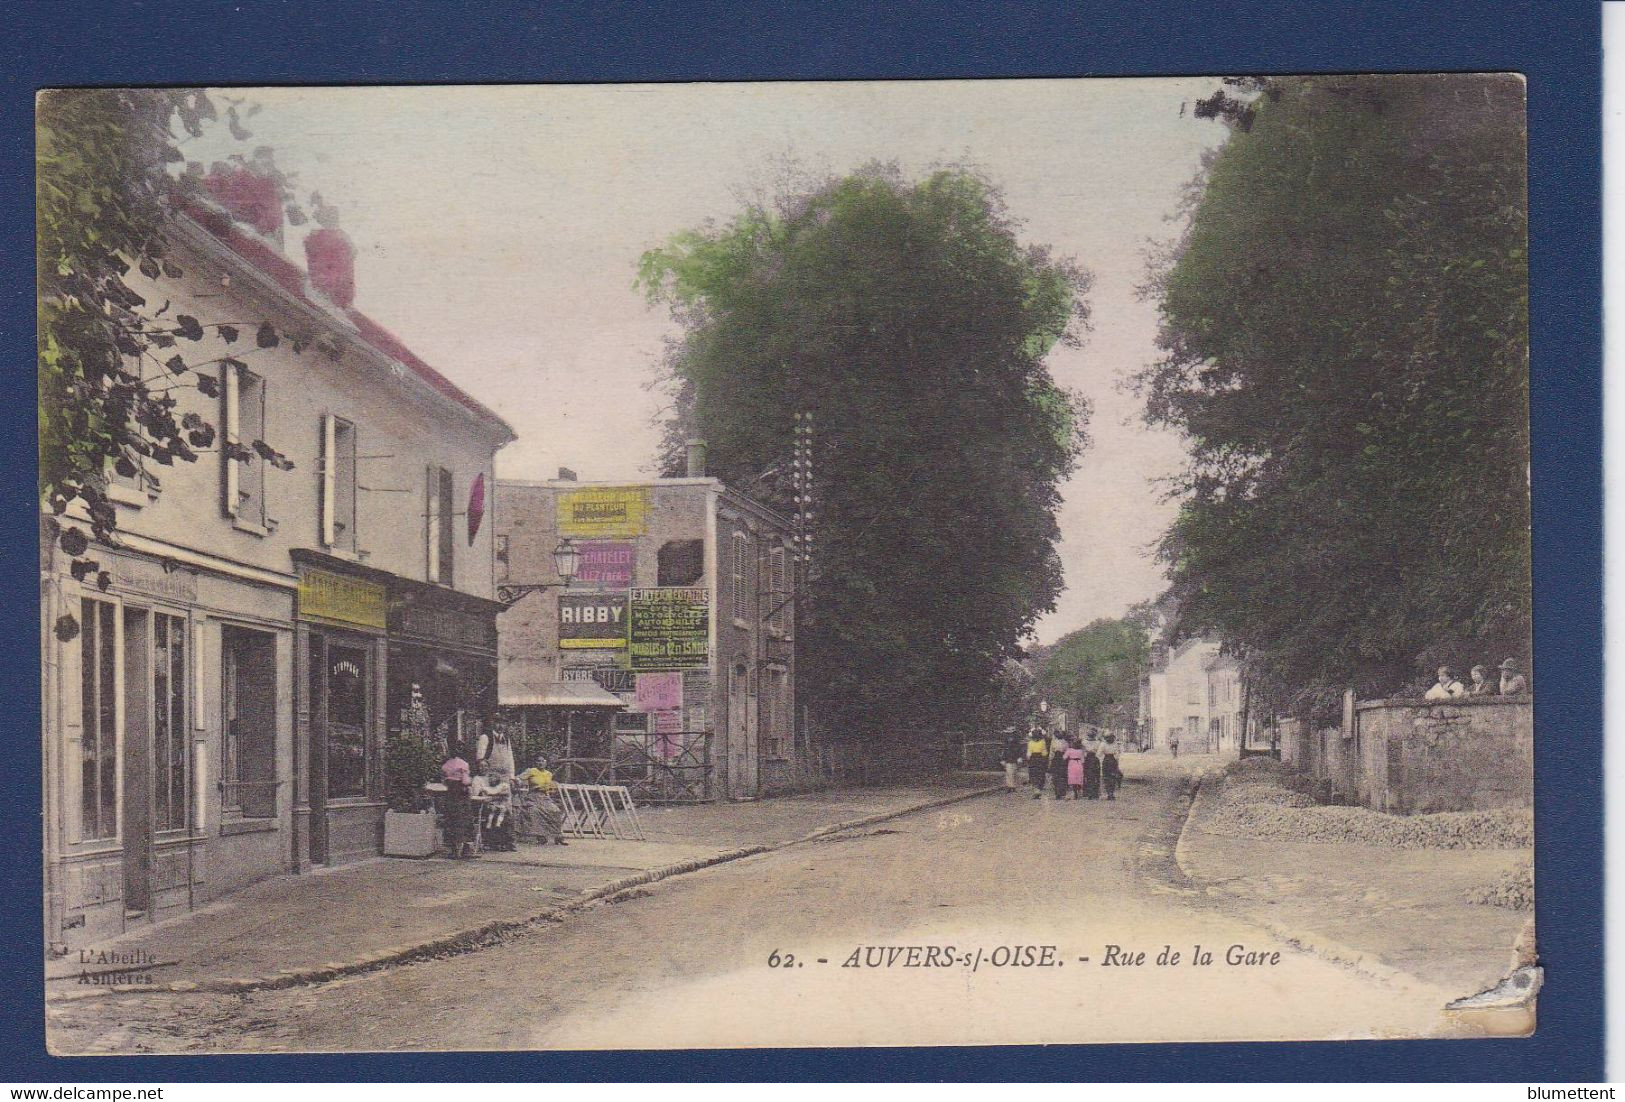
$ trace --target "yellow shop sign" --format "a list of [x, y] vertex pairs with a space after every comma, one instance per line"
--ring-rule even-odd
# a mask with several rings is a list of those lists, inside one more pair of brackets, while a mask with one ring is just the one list
[[387, 624], [387, 598], [385, 588], [378, 584], [317, 570], [307, 570], [301, 574], [298, 590], [299, 618], [337, 622], [384, 630]]

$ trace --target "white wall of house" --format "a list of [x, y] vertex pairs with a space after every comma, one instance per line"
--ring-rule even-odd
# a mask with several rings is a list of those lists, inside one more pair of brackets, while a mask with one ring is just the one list
[[[185, 286], [145, 284], [132, 272], [134, 289], [155, 303], [171, 300], [169, 316], [192, 315], [206, 326], [217, 321], [239, 322], [237, 341], [227, 344], [209, 327], [200, 343], [181, 340], [176, 348], [190, 363], [233, 355], [264, 380], [265, 440], [294, 461], [292, 472], [263, 467], [264, 515], [227, 517], [224, 507], [224, 462], [218, 453], [205, 454], [196, 462], [146, 468], [162, 482], [159, 494], [122, 493], [119, 524], [127, 532], [214, 555], [246, 566], [291, 575], [289, 551], [308, 547], [408, 578], [430, 581], [428, 468], [444, 468], [453, 474], [453, 588], [487, 598], [493, 591], [490, 495], [494, 488], [493, 458], [504, 434], [360, 340], [342, 314], [299, 304], [198, 230], [189, 235], [200, 255], [179, 260], [187, 266]], [[354, 539], [325, 544], [322, 527], [324, 424], [331, 416], [355, 426], [356, 482]], [[226, 422], [226, 397], [211, 399], [196, 389], [194, 373], [186, 372], [172, 393], [180, 402], [176, 417], [194, 411], [222, 433]], [[272, 349], [256, 349], [255, 330], [264, 319], [284, 333], [329, 335], [297, 355], [287, 339]], [[488, 515], [471, 545], [467, 539], [467, 510], [471, 485], [484, 474]], [[256, 478], [252, 468], [238, 463], [241, 482]], [[337, 347], [337, 360], [323, 348]]]
[[[182, 221], [170, 239], [184, 276], [153, 284], [132, 270], [128, 283], [166, 318], [194, 317], [207, 328], [201, 342], [178, 338], [174, 349], [188, 365], [233, 356], [245, 366], [226, 385], [227, 368], [217, 362], [203, 367], [222, 387], [216, 398], [199, 391], [196, 371], [173, 374], [149, 359], [140, 369], [155, 390], [171, 385], [177, 421], [192, 413], [216, 428], [216, 444], [194, 462], [146, 463], [141, 476], [113, 481], [121, 546], [90, 550], [112, 582], [107, 590], [71, 579], [66, 558], [54, 545], [42, 548], [42, 634], [48, 937], [59, 944], [80, 943], [205, 901], [248, 881], [298, 867], [295, 797], [298, 728], [294, 549], [308, 549], [408, 578], [430, 580], [428, 469], [451, 471], [452, 588], [483, 598], [493, 594], [490, 495], [494, 452], [512, 436], [508, 427], [362, 339], [354, 321], [303, 286], [295, 294], [197, 223]], [[252, 745], [257, 762], [238, 775], [271, 778], [256, 807], [225, 806], [226, 726], [238, 706], [257, 710]], [[294, 462], [292, 471], [277, 471], [263, 460], [226, 465], [218, 441], [235, 424], [245, 444], [257, 435]], [[467, 535], [469, 490], [484, 474], [488, 514], [471, 544]], [[259, 257], [289, 279], [303, 275], [262, 238]], [[355, 459], [325, 473], [344, 422]], [[151, 772], [157, 794], [135, 799], [126, 782]], [[257, 348], [256, 331], [266, 321], [282, 336], [275, 348]], [[80, 621], [79, 636], [61, 642], [55, 626], [67, 614]], [[335, 525], [339, 501], [353, 502], [354, 528]], [[254, 666], [249, 678], [225, 677], [229, 649], [232, 667]], [[217, 323], [235, 325], [236, 340], [222, 340]], [[252, 700], [227, 701], [226, 681]], [[354, 492], [338, 493], [353, 468]], [[291, 337], [311, 342], [295, 354]]]

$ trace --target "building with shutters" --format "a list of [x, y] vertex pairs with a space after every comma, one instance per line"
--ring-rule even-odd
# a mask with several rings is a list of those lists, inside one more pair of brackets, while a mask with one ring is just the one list
[[[207, 375], [182, 375], [175, 417], [194, 412], [250, 454], [246, 463], [213, 452], [166, 467], [138, 461], [132, 477], [109, 476], [118, 505], [119, 547], [90, 549], [111, 583], [78, 582], [56, 546], [41, 548], [47, 937], [62, 950], [203, 904], [254, 880], [381, 852], [384, 745], [418, 690], [438, 731], [452, 733], [488, 720], [496, 704], [496, 610], [487, 499], [496, 451], [515, 438], [510, 427], [354, 307], [354, 256], [331, 216], [304, 240], [305, 265], [292, 259], [275, 197], [240, 168], [219, 170], [178, 205], [169, 253], [184, 274], [157, 284], [129, 275], [136, 291], [206, 325], [204, 339], [181, 348]], [[293, 463], [287, 470], [251, 448], [261, 439]]]
[[[796, 581], [790, 520], [703, 473], [703, 454], [686, 477], [633, 482], [499, 481], [495, 501], [498, 588], [511, 587], [512, 605], [499, 619], [499, 700], [532, 752], [545, 750], [570, 780], [627, 784], [645, 800], [737, 799], [817, 787], [827, 774], [796, 701]], [[568, 539], [579, 555], [575, 576], [562, 586], [554, 552]]]
[[1144, 736], [1149, 748], [1167, 751], [1172, 740], [1178, 740], [1181, 753], [1231, 752], [1240, 748], [1246, 715], [1243, 680], [1236, 660], [1223, 652], [1219, 639], [1200, 635], [1169, 645], [1156, 636], [1151, 643], [1149, 664], [1140, 684], [1140, 705]]

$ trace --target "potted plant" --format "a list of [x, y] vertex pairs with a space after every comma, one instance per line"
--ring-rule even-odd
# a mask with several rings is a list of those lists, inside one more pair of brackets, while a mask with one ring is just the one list
[[415, 729], [416, 724], [408, 723], [390, 734], [385, 746], [385, 780], [387, 807], [384, 817], [384, 854], [388, 856], [425, 857], [434, 855], [437, 850], [436, 816], [423, 786], [436, 778], [438, 771], [437, 755], [427, 736]]

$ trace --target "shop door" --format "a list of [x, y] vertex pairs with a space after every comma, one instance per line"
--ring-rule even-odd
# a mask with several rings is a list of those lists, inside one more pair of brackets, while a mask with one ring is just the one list
[[754, 797], [758, 791], [758, 738], [756, 709], [754, 695], [751, 690], [748, 666], [743, 662], [737, 662], [730, 668], [728, 701], [729, 709], [729, 766], [728, 793], [735, 797]]
[[149, 633], [149, 612], [126, 607], [123, 614], [125, 713], [122, 780], [123, 894], [126, 918], [142, 917], [150, 912], [153, 876], [152, 790], [153, 786]]
[[331, 801], [366, 795], [366, 740], [370, 677], [369, 655], [366, 646], [312, 637], [311, 740], [310, 755], [311, 863], [324, 865], [330, 861], [330, 827], [328, 811]]

